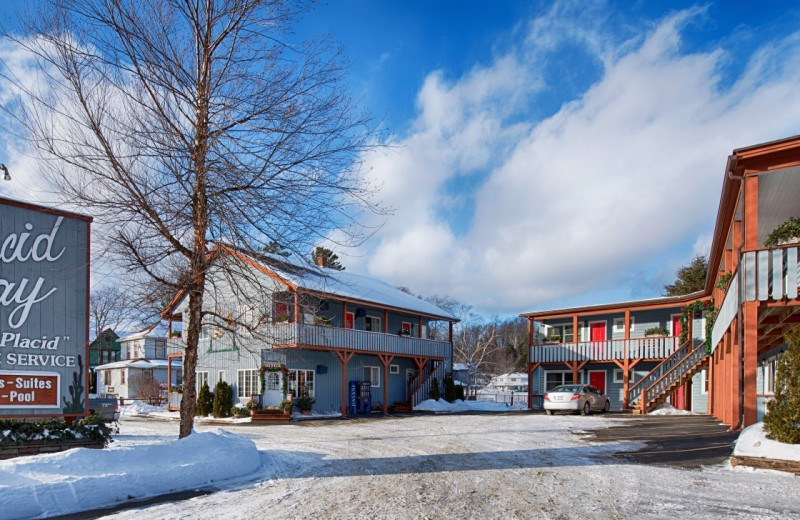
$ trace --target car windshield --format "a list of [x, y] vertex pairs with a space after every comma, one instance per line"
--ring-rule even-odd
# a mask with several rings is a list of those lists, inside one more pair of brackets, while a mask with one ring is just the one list
[[581, 385], [561, 385], [550, 391], [553, 392], [567, 392], [580, 393], [581, 389]]

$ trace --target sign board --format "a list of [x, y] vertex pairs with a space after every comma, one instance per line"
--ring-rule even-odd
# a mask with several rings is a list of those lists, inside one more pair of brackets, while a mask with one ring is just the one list
[[90, 217], [0, 198], [0, 416], [12, 417], [85, 415], [88, 411], [88, 306]]

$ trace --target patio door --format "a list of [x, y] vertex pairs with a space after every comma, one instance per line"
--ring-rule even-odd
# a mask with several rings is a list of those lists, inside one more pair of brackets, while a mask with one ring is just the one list
[[672, 336], [678, 337], [682, 334], [681, 321], [681, 314], [676, 314], [671, 316], [672, 324]]
[[345, 320], [344, 327], [347, 329], [353, 329], [354, 327], [354, 313], [352, 312], [346, 312], [345, 315]]

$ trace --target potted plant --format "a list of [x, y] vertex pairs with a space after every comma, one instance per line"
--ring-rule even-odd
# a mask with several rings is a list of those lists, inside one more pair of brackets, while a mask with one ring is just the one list
[[315, 325], [324, 326], [332, 326], [332, 319], [328, 317], [324, 316], [316, 316], [314, 317]]
[[307, 395], [303, 395], [297, 399], [297, 406], [300, 410], [303, 415], [308, 415], [312, 408], [314, 403], [315, 403], [315, 399]]
[[764, 243], [764, 247], [771, 247], [790, 244], [800, 243], [800, 217], [791, 217], [770, 232]]
[[285, 314], [279, 314], [275, 317], [275, 321], [278, 323], [285, 323], [289, 322], [289, 315], [284, 313]]
[[545, 338], [544, 341], [547, 344], [554, 344], [561, 343], [562, 338], [560, 335], [554, 334], [556, 335], [551, 335]]
[[280, 410], [282, 410], [284, 415], [290, 415], [293, 407], [293, 403], [292, 400], [288, 399], [283, 401], [282, 401], [279, 406]]
[[260, 404], [255, 400], [251, 398], [251, 400], [246, 403], [244, 407], [245, 409], [249, 410], [250, 414], [252, 415], [256, 415], [261, 409]]
[[665, 337], [669, 336], [669, 331], [665, 328], [660, 326], [656, 326], [645, 330], [644, 335], [646, 337]]

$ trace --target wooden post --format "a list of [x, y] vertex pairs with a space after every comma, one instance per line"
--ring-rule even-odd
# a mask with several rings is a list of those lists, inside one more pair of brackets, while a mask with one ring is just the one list
[[388, 310], [384, 309], [383, 314], [383, 323], [384, 323], [383, 327], [383, 331], [384, 333], [388, 333]]
[[347, 365], [355, 353], [355, 351], [337, 351], [333, 351], [342, 364], [342, 400], [341, 404], [342, 408], [342, 417], [346, 418], [348, 414], [348, 408], [347, 404], [348, 398], [347, 375]]
[[453, 323], [451, 320], [449, 323], [449, 342], [452, 343], [453, 341]]
[[744, 415], [743, 429], [757, 422], [757, 374], [758, 338], [758, 302], [745, 302], [743, 312], [744, 337], [743, 345], [739, 345], [739, 352], [743, 352], [744, 374], [743, 388], [738, 390], [744, 393], [744, 410], [737, 410]]
[[418, 316], [418, 328], [419, 332], [418, 336], [421, 340], [423, 338], [422, 323], [422, 315]]
[[394, 355], [386, 354], [379, 354], [378, 356], [381, 363], [383, 367], [383, 379], [384, 383], [383, 388], [383, 414], [388, 415], [388, 367], [391, 362], [394, 358]]
[[294, 322], [295, 324], [299, 324], [299, 294], [297, 290], [295, 290], [294, 297]]

